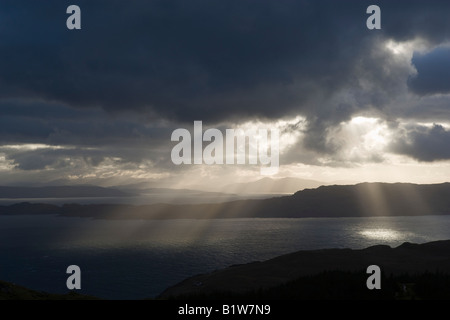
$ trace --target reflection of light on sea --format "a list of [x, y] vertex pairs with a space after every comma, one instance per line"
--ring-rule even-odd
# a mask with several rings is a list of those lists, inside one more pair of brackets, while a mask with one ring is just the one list
[[403, 235], [401, 233], [391, 229], [367, 229], [360, 232], [359, 233], [363, 236], [370, 239], [383, 240], [396, 240], [400, 239]]

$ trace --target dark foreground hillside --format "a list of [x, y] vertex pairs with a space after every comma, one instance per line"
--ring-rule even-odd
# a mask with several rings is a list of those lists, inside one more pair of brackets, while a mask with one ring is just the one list
[[368, 290], [365, 284], [368, 276], [363, 270], [359, 272], [341, 271], [324, 271], [316, 275], [304, 276], [272, 287], [256, 289], [240, 292], [224, 291], [219, 289], [210, 293], [194, 292], [181, 294], [177, 296], [166, 296], [165, 299], [176, 300], [330, 300], [445, 300], [450, 300], [450, 274], [435, 272], [428, 272], [420, 274], [382, 275], [381, 282], [383, 287], [379, 290]]
[[[450, 299], [450, 240], [419, 244], [405, 243], [395, 248], [382, 245], [359, 250], [343, 249], [331, 249], [307, 251], [301, 251], [277, 257], [267, 261], [235, 266], [190, 278], [164, 291], [159, 297], [165, 299], [219, 299], [223, 298], [288, 299], [375, 299], [417, 298], [424, 299]], [[368, 290], [365, 282], [369, 276], [365, 271], [369, 265], [378, 265], [382, 272], [382, 290]]]
[[73, 291], [69, 293], [65, 294], [54, 294], [32, 290], [18, 285], [13, 284], [8, 282], [0, 281], [0, 300], [94, 300], [98, 298], [79, 294]]

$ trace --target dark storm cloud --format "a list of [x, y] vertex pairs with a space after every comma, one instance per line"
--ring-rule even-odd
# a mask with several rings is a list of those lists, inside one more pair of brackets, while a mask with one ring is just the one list
[[[310, 32], [311, 20], [320, 12], [319, 7], [304, 5], [299, 2], [287, 2], [281, 5], [271, 1], [191, 1], [165, 1], [105, 2], [97, 1], [94, 6], [89, 2], [79, 2], [83, 13], [83, 31], [64, 32], [65, 6], [60, 2], [53, 8], [37, 8], [36, 4], [13, 11], [22, 25], [9, 28], [15, 36], [9, 35], [10, 44], [2, 46], [3, 63], [2, 68], [3, 96], [26, 95], [59, 100], [74, 106], [99, 106], [111, 110], [155, 110], [164, 116], [180, 120], [207, 119], [215, 120], [227, 117], [259, 115], [277, 117], [298, 106], [316, 92], [318, 85], [332, 89], [341, 84], [327, 79], [329, 72], [345, 73], [349, 63], [336, 63], [334, 50], [328, 50], [329, 35], [337, 22], [323, 18], [321, 25]], [[48, 40], [36, 44], [36, 38], [54, 39], [54, 43]], [[34, 25], [31, 33], [24, 25]], [[57, 20], [62, 26], [56, 26]]]
[[446, 160], [450, 159], [450, 131], [446, 130], [443, 126], [435, 124], [432, 128], [417, 126], [405, 129], [402, 135], [393, 142], [390, 147], [393, 152], [410, 156], [420, 161], [427, 161]]
[[450, 93], [450, 47], [440, 47], [426, 54], [415, 54], [412, 59], [412, 62], [418, 72], [416, 76], [411, 78], [409, 82], [409, 86], [415, 93], [422, 94]]
[[[419, 37], [431, 45], [437, 45], [450, 39], [450, 1], [376, 1], [382, 10], [382, 30], [370, 31], [366, 28], [366, 9], [373, 1], [347, 1], [199, 0], [121, 1], [117, 0], [77, 1], [82, 13], [82, 30], [70, 31], [66, 29], [66, 6], [76, 3], [65, 1], [45, 1], [3, 0], [0, 5], [0, 143], [38, 143], [73, 146], [82, 157], [93, 157], [92, 165], [97, 165], [116, 152], [123, 159], [136, 163], [148, 156], [162, 165], [166, 163], [171, 131], [177, 122], [191, 123], [195, 120], [203, 120], [209, 124], [248, 120], [259, 117], [276, 119], [283, 116], [302, 115], [306, 117], [305, 139], [300, 145], [313, 151], [304, 161], [314, 161], [315, 153], [334, 154], [339, 147], [327, 141], [328, 130], [362, 111], [374, 110], [380, 114], [393, 114], [401, 118], [401, 112], [409, 112], [408, 117], [415, 118], [413, 109], [402, 109], [397, 113], [385, 109], [387, 104], [402, 91], [408, 81], [404, 65], [399, 64], [385, 48], [384, 40], [407, 41]], [[409, 81], [410, 88], [419, 93], [447, 92], [448, 84], [440, 82], [434, 58], [446, 65], [440, 70], [447, 70], [449, 62], [441, 48], [423, 56], [415, 55], [413, 61], [418, 71], [417, 77]], [[23, 154], [8, 155], [23, 168], [41, 168], [49, 165], [65, 165], [57, 161], [55, 155], [71, 157], [69, 149], [41, 151], [43, 160], [30, 165], [31, 158]], [[175, 122], [168, 126], [158, 124], [159, 119], [171, 119]], [[445, 115], [446, 107], [440, 104], [438, 112]], [[103, 151], [88, 151], [89, 146]]]
[[14, 100], [0, 102], [0, 144], [29, 143], [41, 143], [50, 145], [97, 146], [119, 145], [132, 146], [148, 146], [169, 141], [173, 128], [163, 125], [156, 121], [148, 121], [144, 118], [135, 116], [117, 116], [109, 114], [100, 109], [75, 109], [61, 104]]
[[[418, 34], [436, 41], [448, 36], [448, 19], [444, 13], [449, 5], [442, 2], [427, 2], [425, 10], [422, 2], [394, 3], [380, 2], [383, 14], [383, 30], [371, 32], [365, 28], [367, 1], [260, 1], [244, 0], [216, 1], [192, 1], [171, 0], [165, 1], [77, 1], [82, 10], [82, 31], [68, 31], [65, 27], [67, 1], [47, 1], [40, 4], [29, 1], [3, 1], [0, 8], [9, 25], [0, 34], [6, 41], [2, 41], [0, 57], [1, 97], [25, 96], [56, 100], [78, 107], [99, 106], [111, 111], [144, 110], [177, 120], [188, 121], [199, 119], [215, 121], [224, 119], [261, 116], [275, 118], [294, 112], [311, 113], [315, 116], [318, 104], [346, 86], [359, 86], [355, 79], [364, 75], [354, 62], [365, 60], [368, 67], [377, 65], [378, 57], [372, 53], [379, 37], [390, 36], [403, 40], [413, 38]], [[370, 80], [388, 89], [385, 75], [374, 74]], [[424, 13], [429, 19], [420, 18]], [[439, 26], [430, 29], [429, 24]]]
[[59, 104], [16, 100], [0, 101], [0, 153], [18, 169], [25, 170], [39, 170], [49, 168], [65, 168], [71, 170], [82, 167], [95, 167], [101, 165], [105, 159], [114, 159], [115, 164], [123, 166], [127, 163], [137, 165], [144, 161], [166, 164], [170, 155], [170, 136], [174, 128], [157, 122], [150, 122], [136, 117], [123, 115], [119, 117], [107, 113], [100, 109], [76, 109]]
[[447, 19], [450, 8], [450, 2], [443, 0], [434, 0], [430, 1], [416, 0], [407, 1], [409, 2], [385, 0], [385, 1], [375, 1], [382, 9], [382, 27], [388, 36], [398, 41], [407, 41], [416, 38], [421, 38], [433, 44], [438, 44], [444, 42], [449, 39], [450, 33], [450, 21]]

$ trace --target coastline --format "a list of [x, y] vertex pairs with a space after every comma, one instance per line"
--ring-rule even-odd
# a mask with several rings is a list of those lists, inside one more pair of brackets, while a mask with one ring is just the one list
[[[168, 300], [192, 300], [251, 299], [298, 299], [302, 300], [317, 299], [443, 299], [450, 299], [450, 286], [444, 285], [450, 282], [450, 239], [416, 244], [406, 242], [399, 246], [392, 248], [386, 245], [377, 245], [361, 249], [335, 249], [303, 250], [283, 255], [264, 261], [231, 266], [208, 273], [192, 276], [166, 289], [156, 297], [149, 297], [145, 299]], [[72, 291], [65, 294], [54, 294], [33, 290], [0, 280], [0, 300], [72, 300], [103, 299], [99, 297], [82, 295]], [[368, 266], [376, 264], [382, 269], [382, 290], [368, 290], [364, 284], [368, 276], [365, 271]]]
[[[280, 256], [264, 261], [232, 266], [209, 273], [191, 277], [163, 291], [158, 298], [165, 299], [184, 299], [206, 297], [210, 298], [227, 296], [235, 298], [246, 297], [255, 293], [285, 285], [306, 277], [317, 276], [318, 285], [323, 278], [323, 274], [336, 273], [338, 278], [334, 279], [335, 283], [339, 277], [348, 273], [361, 277], [368, 277], [363, 273], [369, 265], [379, 265], [384, 276], [391, 276], [434, 274], [450, 275], [450, 239], [419, 244], [415, 244], [406, 242], [395, 248], [385, 245], [377, 245], [362, 249], [338, 249], [304, 250]], [[368, 291], [364, 281], [358, 289], [363, 288]], [[328, 289], [332, 289], [332, 284]]]

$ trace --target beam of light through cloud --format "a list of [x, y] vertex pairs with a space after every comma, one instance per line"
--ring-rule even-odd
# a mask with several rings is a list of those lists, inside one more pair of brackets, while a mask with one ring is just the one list
[[204, 186], [254, 179], [257, 167], [240, 165], [235, 168], [177, 167], [170, 164], [170, 134], [174, 128], [189, 126], [194, 120], [202, 120], [206, 126], [222, 128], [276, 128], [280, 130], [280, 169], [276, 177], [297, 176], [327, 180], [437, 181], [449, 171], [450, 120], [448, 86], [450, 23], [447, 14], [450, 4], [442, 1], [410, 1], [407, 6], [384, 0], [377, 4], [383, 8], [382, 29], [372, 33], [365, 28], [367, 1], [304, 1], [284, 3], [263, 0], [255, 7], [248, 0], [230, 1], [224, 7], [220, 2], [196, 0], [190, 6], [180, 0], [164, 4], [158, 1], [134, 1], [130, 3], [114, 3], [114, 11], [109, 1], [80, 1], [86, 26], [81, 33], [69, 33], [59, 28], [58, 12], [65, 12], [65, 5], [57, 1], [43, 2], [19, 1], [20, 6], [7, 1], [0, 4], [0, 20], [8, 24], [9, 28], [0, 28], [2, 43], [0, 53], [0, 180], [4, 183], [26, 183], [27, 175], [30, 182], [88, 183], [109, 185], [148, 181], [166, 186], [186, 186], [202, 177]]

